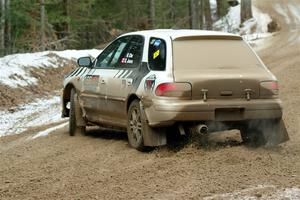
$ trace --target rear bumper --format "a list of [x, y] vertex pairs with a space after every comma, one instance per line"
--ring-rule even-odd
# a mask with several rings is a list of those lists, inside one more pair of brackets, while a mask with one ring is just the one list
[[253, 119], [273, 119], [282, 117], [282, 110], [281, 101], [278, 99], [254, 99], [250, 101], [243, 100], [239, 99], [223, 100], [208, 100], [206, 103], [202, 100], [174, 100], [160, 99], [162, 100], [143, 101], [145, 111], [149, 125], [154, 127], [159, 126], [169, 126], [177, 122], [200, 121], [241, 121]]

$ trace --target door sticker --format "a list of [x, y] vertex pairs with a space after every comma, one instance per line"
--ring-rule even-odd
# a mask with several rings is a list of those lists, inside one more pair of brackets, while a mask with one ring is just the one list
[[133, 54], [131, 53], [127, 53], [126, 58], [133, 58]]
[[158, 50], [154, 52], [153, 55], [153, 59], [156, 59], [160, 54], [160, 50]]
[[133, 60], [134, 54], [130, 53], [127, 53], [126, 56], [121, 59], [121, 63], [124, 64], [133, 64]]
[[99, 80], [99, 75], [87, 75], [86, 74], [85, 79], [95, 81]]
[[155, 85], [156, 77], [155, 75], [152, 75], [146, 78], [144, 86], [146, 91], [153, 91]]

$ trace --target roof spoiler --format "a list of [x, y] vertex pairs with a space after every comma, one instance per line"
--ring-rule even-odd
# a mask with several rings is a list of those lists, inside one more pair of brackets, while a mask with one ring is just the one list
[[194, 40], [242, 40], [244, 39], [240, 36], [236, 35], [205, 35], [201, 36], [188, 36], [178, 37], [172, 40], [177, 41]]

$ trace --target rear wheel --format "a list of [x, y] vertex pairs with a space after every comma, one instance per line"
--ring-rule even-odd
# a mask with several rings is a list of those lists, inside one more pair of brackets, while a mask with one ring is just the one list
[[127, 128], [128, 140], [130, 145], [134, 148], [140, 151], [143, 151], [147, 148], [144, 146], [143, 129], [143, 120], [146, 120], [142, 118], [139, 102], [138, 100], [134, 100], [131, 104], [128, 111]]
[[85, 135], [86, 131], [86, 127], [84, 126], [79, 126], [77, 125], [76, 116], [76, 109], [78, 105], [77, 94], [74, 88], [71, 91], [70, 104], [69, 121], [69, 134], [70, 136], [74, 136], [76, 133], [80, 133]]

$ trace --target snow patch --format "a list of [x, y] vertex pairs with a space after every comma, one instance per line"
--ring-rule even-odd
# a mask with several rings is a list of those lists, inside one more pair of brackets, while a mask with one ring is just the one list
[[76, 60], [81, 57], [88, 56], [95, 58], [100, 54], [102, 50], [92, 49], [90, 50], [73, 50], [57, 51], [52, 51], [52, 53], [54, 53], [60, 57], [71, 60]]
[[294, 18], [294, 23], [298, 25], [300, 24], [300, 6], [299, 8], [294, 5], [290, 4], [288, 4], [288, 7], [292, 14], [293, 14]]
[[31, 127], [40, 126], [63, 121], [61, 117], [61, 112], [60, 99], [59, 95], [49, 99], [39, 99], [34, 102], [27, 104], [21, 105], [4, 111], [0, 111], [0, 137], [14, 134], [18, 134], [23, 132], [27, 130]]
[[267, 45], [263, 42], [266, 41], [264, 39], [268, 37], [272, 36], [272, 34], [268, 32], [268, 24], [272, 21], [271, 17], [267, 14], [263, 13], [257, 8], [254, 6], [252, 7], [253, 13], [253, 18], [248, 20], [241, 25], [243, 26], [240, 26], [241, 19], [240, 17], [240, 13], [241, 7], [242, 6], [238, 5], [234, 7], [230, 7], [228, 14], [221, 19], [214, 23], [214, 29], [222, 31], [227, 32], [238, 34], [243, 36], [243, 38], [247, 41], [253, 46], [259, 47], [260, 46], [265, 46]]
[[272, 185], [257, 185], [259, 186], [252, 187], [231, 193], [219, 194], [203, 198], [206, 200], [221, 199], [233, 200], [238, 199], [250, 200], [263, 199], [271, 199], [278, 200], [283, 199], [296, 200], [300, 199], [300, 188], [294, 187], [293, 188], [279, 189]]
[[277, 3], [275, 6], [275, 10], [281, 15], [285, 18], [286, 23], [289, 24], [291, 23], [291, 21], [288, 15], [286, 14], [288, 13], [287, 9], [281, 6], [281, 4]]
[[234, 33], [238, 33], [239, 32], [240, 18], [240, 5], [237, 6], [233, 7], [232, 6], [229, 10], [228, 14], [216, 22], [214, 24], [214, 29], [226, 32]]
[[253, 18], [247, 21], [242, 24], [242, 27], [240, 27], [241, 20], [240, 15], [241, 6], [239, 5], [238, 5], [234, 7], [230, 7], [228, 14], [214, 24], [215, 29], [227, 32], [234, 33], [242, 35], [251, 34], [256, 33], [254, 34], [267, 33], [268, 31], [268, 24], [272, 21], [271, 17], [267, 14], [263, 13], [257, 8], [254, 6], [252, 7], [253, 13]]
[[217, 19], [217, 1], [215, 0], [210, 0], [210, 5], [212, 17], [214, 21]]
[[[13, 88], [35, 84], [38, 80], [31, 76], [29, 70], [33, 68], [55, 68], [64, 66], [68, 60], [75, 60], [81, 57], [88, 56], [97, 57], [98, 54], [100, 54], [101, 50], [91, 49], [93, 50], [76, 50], [54, 51], [49, 51], [33, 53], [15, 54], [6, 56], [0, 59], [0, 83], [4, 84]], [[65, 59], [60, 59], [54, 56], [48, 56], [55, 53], [58, 57]]]
[[39, 137], [43, 137], [46, 136], [52, 132], [54, 132], [56, 130], [61, 129], [68, 125], [68, 122], [61, 124], [50, 128], [40, 132], [33, 136], [34, 137], [28, 138], [31, 139], [35, 139]]

